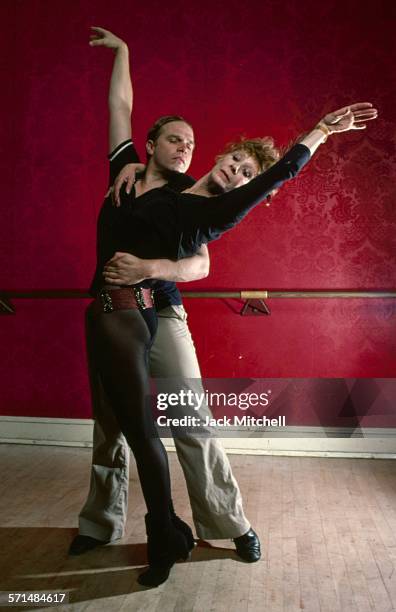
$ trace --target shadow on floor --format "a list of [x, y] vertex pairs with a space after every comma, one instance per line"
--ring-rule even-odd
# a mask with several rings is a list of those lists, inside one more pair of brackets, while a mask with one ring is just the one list
[[[138, 591], [148, 590], [137, 583], [137, 577], [147, 562], [146, 543], [128, 544], [115, 544], [99, 547], [78, 557], [69, 557], [67, 551], [76, 531], [68, 528], [29, 528], [9, 527], [0, 529], [0, 548], [2, 552], [0, 559], [0, 591], [69, 591], [69, 603], [75, 603], [125, 595]], [[192, 554], [191, 563], [219, 559], [239, 559], [233, 550], [212, 545], [200, 539]], [[37, 609], [26, 605], [22, 610]]]

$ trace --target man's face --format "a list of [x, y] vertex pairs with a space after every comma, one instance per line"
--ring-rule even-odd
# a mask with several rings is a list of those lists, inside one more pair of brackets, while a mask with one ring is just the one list
[[219, 159], [211, 171], [209, 179], [215, 191], [219, 193], [230, 191], [247, 183], [260, 172], [259, 166], [257, 162], [253, 157], [249, 156], [247, 152], [241, 149], [226, 154]]
[[185, 173], [190, 165], [195, 144], [194, 141], [194, 134], [192, 128], [187, 124], [181, 121], [174, 121], [166, 124], [161, 128], [159, 136], [155, 142], [149, 140], [146, 144], [147, 153], [151, 156], [149, 163], [154, 164], [160, 170], [170, 170]]

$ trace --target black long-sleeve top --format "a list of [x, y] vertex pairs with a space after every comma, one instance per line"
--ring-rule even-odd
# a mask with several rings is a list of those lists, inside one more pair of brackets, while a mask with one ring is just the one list
[[[209, 197], [174, 191], [181, 185], [173, 185], [171, 180], [168, 185], [151, 190], [136, 198], [134, 193], [126, 194], [124, 188], [121, 192], [121, 206], [117, 208], [113, 207], [109, 199], [104, 203], [98, 221], [98, 241], [97, 245], [98, 265], [91, 289], [94, 294], [103, 284], [103, 265], [111, 258], [115, 251], [124, 251], [129, 252], [141, 258], [164, 258], [176, 260], [195, 254], [202, 244], [218, 239], [222, 234], [235, 226], [260, 202], [274, 189], [279, 187], [286, 181], [296, 176], [301, 169], [310, 159], [310, 151], [305, 145], [297, 144], [291, 148], [286, 155], [270, 168], [245, 185], [220, 195]], [[150, 281], [144, 281], [143, 286], [150, 286]], [[186, 180], [183, 175], [177, 180]]]

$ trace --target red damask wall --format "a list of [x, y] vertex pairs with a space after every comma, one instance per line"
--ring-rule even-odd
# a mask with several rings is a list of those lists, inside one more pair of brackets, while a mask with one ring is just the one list
[[[239, 228], [211, 246], [212, 264], [210, 278], [184, 287], [212, 289], [254, 288], [277, 289], [395, 289], [396, 240], [395, 189], [396, 170], [394, 117], [396, 82], [394, 73], [395, 41], [395, 3], [390, 1], [289, 0], [215, 3], [204, 0], [199, 3], [113, 0], [74, 2], [67, 0], [1, 0], [2, 118], [2, 217], [0, 233], [1, 289], [87, 288], [94, 265], [96, 217], [106, 185], [107, 120], [106, 94], [112, 59], [111, 51], [88, 48], [89, 25], [101, 25], [126, 38], [131, 50], [135, 96], [133, 127], [137, 148], [143, 152], [145, 130], [159, 114], [184, 114], [195, 125], [198, 147], [191, 171], [196, 177], [206, 170], [223, 143], [242, 133], [253, 136], [271, 134], [281, 145], [313, 126], [326, 112], [354, 101], [372, 101], [379, 108], [379, 120], [365, 130], [330, 139], [301, 176], [277, 195], [270, 208], [259, 207]], [[378, 300], [271, 300], [271, 317], [239, 317], [239, 301], [185, 301], [205, 377], [396, 377], [395, 300]], [[91, 416], [85, 364], [83, 333], [84, 300], [16, 300], [17, 315], [0, 317], [2, 355], [1, 372], [1, 414], [84, 418]]]

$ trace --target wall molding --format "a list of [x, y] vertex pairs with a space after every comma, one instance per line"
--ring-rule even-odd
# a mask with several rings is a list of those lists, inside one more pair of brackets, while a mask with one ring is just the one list
[[[222, 437], [223, 444], [229, 453], [242, 454], [304, 456], [364, 458], [387, 458], [396, 459], [396, 428], [361, 428], [357, 430], [331, 427], [327, 428], [299, 426], [300, 427], [271, 428], [271, 437], [250, 437], [248, 432], [242, 437]], [[92, 439], [93, 419], [73, 419], [0, 416], [0, 443], [87, 447], [92, 447]], [[175, 450], [173, 439], [163, 438], [167, 450]]]

